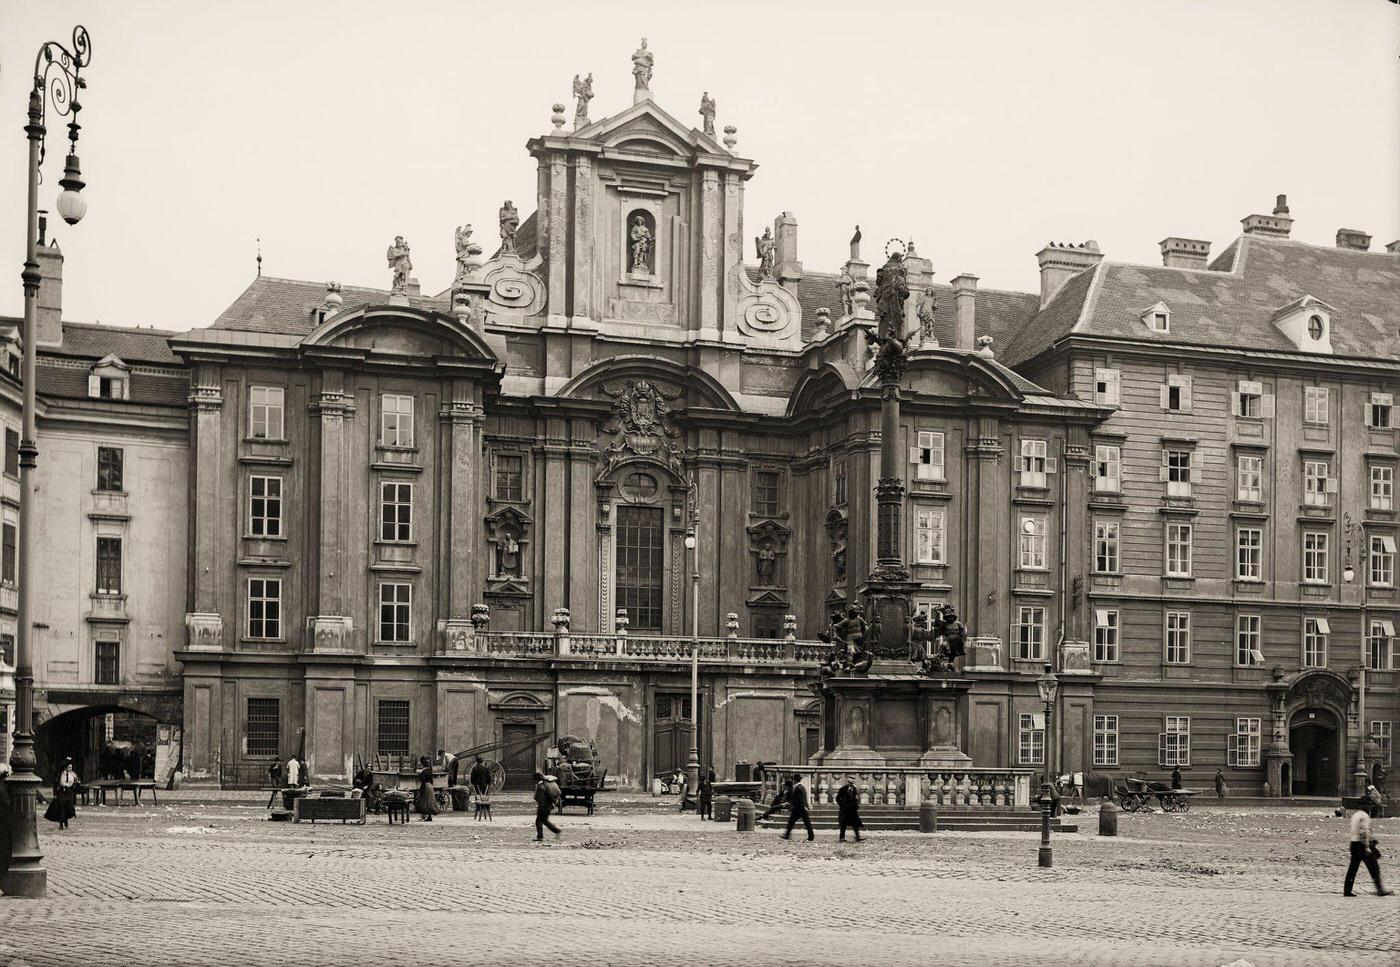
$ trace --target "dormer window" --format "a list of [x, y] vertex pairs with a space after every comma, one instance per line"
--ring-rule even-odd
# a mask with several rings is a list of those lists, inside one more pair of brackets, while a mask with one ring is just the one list
[[1276, 328], [1286, 336], [1300, 352], [1332, 354], [1330, 323], [1332, 314], [1337, 310], [1312, 296], [1307, 295], [1280, 308], [1273, 313], [1271, 320]]
[[129, 387], [129, 367], [116, 356], [109, 355], [94, 365], [90, 371], [88, 381], [88, 394], [90, 398], [106, 400], [126, 400], [130, 398]]
[[1148, 330], [1159, 333], [1170, 333], [1170, 311], [1164, 303], [1160, 302], [1144, 312], [1141, 317]]

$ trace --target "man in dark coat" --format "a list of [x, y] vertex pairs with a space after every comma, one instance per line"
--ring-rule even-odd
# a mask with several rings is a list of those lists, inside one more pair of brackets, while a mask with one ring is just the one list
[[846, 838], [846, 832], [849, 827], [854, 832], [854, 838], [857, 843], [862, 841], [861, 830], [863, 825], [859, 815], [859, 791], [851, 780], [847, 779], [838, 791], [836, 798], [838, 806], [839, 838], [843, 842]]
[[477, 755], [473, 766], [469, 774], [469, 781], [477, 795], [483, 795], [487, 794], [492, 781], [491, 770], [485, 763], [482, 756]]
[[561, 834], [561, 830], [553, 824], [549, 817], [555, 805], [555, 797], [550, 790], [550, 784], [542, 773], [534, 773], [535, 788], [534, 797], [536, 804], [535, 826], [536, 830], [535, 841], [542, 841], [544, 837], [544, 829], [548, 828], [557, 839]]
[[697, 807], [698, 816], [702, 819], [713, 819], [712, 807], [714, 772], [711, 770], [699, 780]]
[[815, 838], [808, 808], [809, 801], [808, 791], [803, 782], [803, 777], [799, 775], [794, 778], [790, 794], [791, 810], [785, 831], [782, 835], [784, 839], [789, 839], [794, 827], [799, 820], [803, 823], [807, 833], [807, 838], [810, 842]]
[[1182, 779], [1181, 772], [1179, 767], [1174, 767], [1171, 777], [1171, 788], [1174, 790], [1182, 789]]
[[759, 821], [765, 820], [786, 805], [791, 796], [792, 782], [791, 778], [784, 778], [781, 787], [764, 813], [759, 817]]

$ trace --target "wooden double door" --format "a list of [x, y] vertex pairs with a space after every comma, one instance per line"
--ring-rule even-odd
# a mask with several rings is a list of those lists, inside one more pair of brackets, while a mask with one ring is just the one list
[[[691, 702], [689, 694], [663, 694], [656, 695], [656, 713], [653, 724], [652, 775], [657, 776], [680, 770], [684, 773], [692, 742], [691, 717]], [[702, 738], [700, 752], [701, 765], [707, 767], [703, 725], [702, 721], [700, 734]], [[716, 767], [717, 774], [722, 771]]]

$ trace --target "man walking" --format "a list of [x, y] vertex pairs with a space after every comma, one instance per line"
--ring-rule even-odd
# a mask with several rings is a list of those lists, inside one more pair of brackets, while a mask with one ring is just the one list
[[1174, 790], [1178, 790], [1182, 789], [1182, 778], [1179, 766], [1174, 768], [1171, 774], [1171, 788]]
[[1389, 896], [1394, 892], [1383, 887], [1377, 858], [1379, 853], [1375, 839], [1371, 836], [1371, 817], [1365, 809], [1357, 809], [1352, 814], [1350, 824], [1350, 860], [1344, 883], [1344, 896], [1349, 897], [1357, 896], [1353, 889], [1358, 868], [1364, 863], [1374, 882], [1377, 896]]
[[561, 830], [553, 824], [549, 817], [555, 806], [555, 797], [550, 790], [550, 785], [543, 774], [534, 772], [535, 788], [534, 798], [537, 806], [535, 820], [536, 836], [534, 841], [542, 841], [544, 837], [544, 829], [548, 828], [557, 839], [561, 834]]
[[1222, 800], [1226, 798], [1226, 783], [1221, 769], [1217, 768], [1214, 778], [1214, 782], [1217, 799]]
[[803, 777], [799, 774], [794, 778], [790, 794], [791, 810], [786, 829], [782, 835], [783, 839], [789, 839], [796, 823], [800, 820], [806, 829], [808, 842], [815, 838], [808, 808], [808, 791], [803, 782]]
[[845, 841], [847, 828], [852, 829], [856, 843], [862, 842], [861, 830], [863, 825], [859, 813], [859, 791], [853, 782], [848, 778], [838, 791], [836, 798], [838, 806], [839, 840]]

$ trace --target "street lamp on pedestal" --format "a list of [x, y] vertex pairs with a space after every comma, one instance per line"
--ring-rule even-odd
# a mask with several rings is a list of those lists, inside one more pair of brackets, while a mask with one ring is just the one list
[[1042, 811], [1041, 840], [1038, 857], [1038, 865], [1043, 868], [1050, 868], [1053, 864], [1053, 856], [1050, 841], [1050, 828], [1053, 805], [1050, 767], [1050, 751], [1049, 730], [1053, 707], [1057, 697], [1059, 682], [1052, 670], [1052, 666], [1047, 662], [1043, 675], [1037, 679], [1037, 688], [1045, 709], [1045, 773], [1039, 803]]
[[76, 146], [79, 134], [79, 93], [87, 86], [79, 72], [91, 62], [89, 33], [80, 25], [73, 31], [72, 52], [57, 42], [43, 43], [36, 58], [25, 131], [29, 141], [26, 223], [26, 257], [23, 268], [24, 312], [22, 332], [22, 426], [19, 447], [20, 495], [17, 567], [17, 611], [15, 732], [10, 761], [11, 823], [13, 851], [9, 869], [0, 883], [5, 896], [45, 897], [48, 887], [37, 834], [36, 807], [38, 786], [33, 731], [32, 563], [34, 539], [34, 475], [37, 465], [35, 378], [37, 347], [37, 299], [41, 278], [37, 256], [39, 219], [38, 186], [44, 157], [47, 113], [50, 105], [57, 114], [70, 119], [67, 125], [70, 143], [58, 203], [59, 214], [69, 225], [78, 223], [86, 209]]
[[698, 659], [699, 645], [698, 624], [699, 602], [699, 579], [697, 539], [699, 518], [697, 483], [692, 472], [688, 492], [689, 518], [685, 541], [685, 546], [690, 556], [692, 567], [691, 616], [691, 741], [686, 764], [686, 776], [687, 792], [698, 802], [698, 795], [700, 764], [698, 752]]

